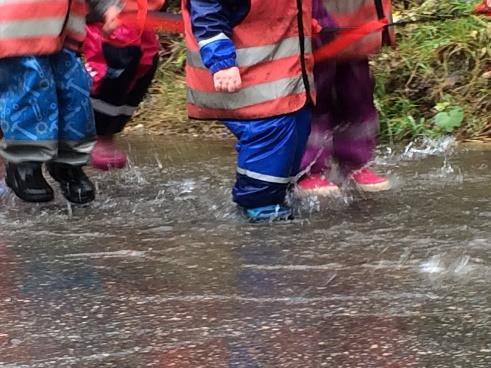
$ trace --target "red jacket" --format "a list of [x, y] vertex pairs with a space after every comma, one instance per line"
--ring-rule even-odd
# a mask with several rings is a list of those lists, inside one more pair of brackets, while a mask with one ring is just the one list
[[[313, 82], [313, 59], [311, 43], [312, 31], [312, 0], [306, 0], [299, 2], [292, 0], [251, 0], [251, 8], [243, 20], [233, 28], [231, 38], [237, 50], [237, 62], [241, 72], [243, 86], [241, 90], [232, 94], [215, 92], [212, 73], [203, 65], [199, 51], [199, 45], [194, 35], [189, 8], [188, 0], [183, 0], [183, 13], [186, 35], [186, 43], [188, 50], [188, 60], [186, 68], [186, 77], [188, 89], [188, 112], [191, 117], [201, 119], [256, 119], [272, 117], [297, 111], [315, 97]], [[297, 8], [299, 3], [303, 3], [302, 9]]]

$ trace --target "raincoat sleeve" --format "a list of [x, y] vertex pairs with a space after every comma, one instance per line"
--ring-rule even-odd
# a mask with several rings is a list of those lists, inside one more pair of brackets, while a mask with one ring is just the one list
[[122, 9], [123, 5], [122, 0], [87, 0], [87, 4], [89, 5], [89, 13], [87, 17], [88, 22], [94, 22], [102, 20], [104, 15], [110, 6], [116, 6]]
[[213, 73], [236, 66], [237, 66], [236, 48], [231, 38], [233, 27], [232, 23], [233, 16], [224, 0], [189, 0], [188, 6], [191, 18], [193, 33], [199, 44], [201, 57], [204, 65]]

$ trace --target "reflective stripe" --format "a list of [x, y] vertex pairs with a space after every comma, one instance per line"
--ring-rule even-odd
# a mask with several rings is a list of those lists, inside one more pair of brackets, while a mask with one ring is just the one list
[[283, 184], [287, 184], [291, 182], [291, 178], [276, 177], [259, 173], [244, 169], [238, 167], [237, 169], [237, 173], [251, 178], [254, 179], [263, 181], [271, 183]]
[[136, 111], [137, 107], [126, 105], [117, 106], [113, 105], [101, 100], [97, 99], [92, 99], [92, 105], [94, 110], [112, 117], [123, 115], [128, 116], [132, 116], [135, 111]]
[[16, 5], [24, 3], [33, 3], [44, 2], [47, 0], [0, 0], [0, 6], [11, 5], [15, 4]]
[[66, 26], [68, 30], [78, 33], [83, 34], [85, 34], [85, 28], [86, 24], [85, 17], [73, 15], [73, 13], [69, 18]]
[[58, 141], [59, 147], [57, 156], [53, 160], [54, 162], [63, 163], [75, 166], [82, 166], [87, 164], [90, 158], [90, 154], [95, 146], [95, 137], [91, 137], [81, 141], [72, 141], [62, 140]]
[[302, 76], [294, 76], [296, 77], [287, 78], [267, 83], [259, 84], [244, 88], [235, 93], [225, 93], [211, 92], [209, 93], [188, 88], [188, 101], [192, 104], [209, 108], [217, 109], [234, 110], [293, 95], [299, 94], [305, 92], [305, 87]]
[[0, 141], [0, 155], [7, 161], [15, 163], [31, 161], [40, 162], [46, 162], [52, 160], [56, 162], [65, 163], [73, 165], [85, 165], [88, 161], [92, 150], [95, 144], [95, 138], [91, 137], [80, 141], [29, 141], [7, 140]]
[[200, 48], [205, 46], [206, 45], [219, 40], [229, 40], [229, 37], [224, 34], [225, 33], [221, 33], [217, 35], [208, 39], [200, 41], [199, 44], [199, 46]]
[[[237, 49], [237, 62], [240, 67], [246, 67], [269, 61], [277, 60], [297, 55], [300, 55], [300, 42], [298, 37], [292, 37], [283, 40], [276, 44], [246, 48]], [[187, 56], [187, 61], [191, 66], [199, 68], [205, 68], [200, 55], [199, 52], [194, 52], [188, 51]], [[305, 40], [306, 53], [312, 53], [312, 44], [310, 38]]]
[[0, 39], [22, 38], [46, 36], [58, 36], [62, 30], [64, 18], [62, 17], [53, 17], [51, 18], [45, 18], [42, 20], [4, 21], [3, 19], [0, 23]]
[[9, 140], [5, 139], [0, 142], [0, 156], [6, 161], [15, 163], [31, 161], [40, 162], [46, 162], [56, 157], [58, 150], [58, 142], [54, 141], [36, 141], [14, 140]]

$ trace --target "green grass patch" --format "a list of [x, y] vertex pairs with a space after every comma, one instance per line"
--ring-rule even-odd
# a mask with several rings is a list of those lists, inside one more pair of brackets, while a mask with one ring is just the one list
[[[452, 20], [436, 21], [399, 28], [397, 49], [386, 49], [374, 61], [374, 72], [377, 80], [376, 101], [381, 114], [382, 139], [389, 142], [397, 142], [421, 136], [438, 137], [447, 134], [453, 134], [462, 139], [489, 136], [491, 132], [490, 118], [491, 112], [491, 81], [489, 73], [491, 69], [491, 29], [489, 21], [482, 17], [470, 16]], [[444, 5], [433, 1], [426, 1], [422, 5], [407, 12], [402, 12], [402, 18], [419, 17], [431, 14], [446, 15], [458, 15], [472, 12], [473, 4], [458, 1], [446, 1]]]

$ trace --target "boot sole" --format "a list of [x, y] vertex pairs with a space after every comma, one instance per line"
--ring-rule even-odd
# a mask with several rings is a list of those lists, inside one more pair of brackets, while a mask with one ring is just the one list
[[17, 197], [26, 202], [33, 203], [43, 203], [50, 202], [55, 199], [54, 198], [54, 194], [46, 195], [27, 195], [27, 196], [22, 193], [18, 192], [15, 188], [16, 186], [12, 184], [8, 178], [6, 178], [5, 182], [8, 187], [12, 190]]
[[387, 191], [388, 191], [392, 189], [392, 185], [389, 180], [381, 183], [373, 184], [362, 184], [356, 183], [356, 186], [362, 191], [372, 193]]
[[246, 216], [246, 219], [252, 224], [268, 223], [273, 222], [279, 222], [292, 221], [295, 219], [293, 215], [291, 214], [292, 215], [276, 217], [258, 218], [253, 218]]
[[297, 191], [298, 195], [300, 198], [304, 198], [313, 196], [328, 197], [337, 197], [341, 196], [341, 191], [339, 187], [323, 187], [325, 188], [304, 189], [298, 188]]
[[63, 184], [59, 182], [60, 188], [63, 195], [69, 202], [76, 204], [86, 204], [91, 202], [95, 200], [95, 192], [91, 192], [90, 194], [81, 195], [77, 196], [72, 196], [68, 190], [66, 190]]
[[90, 162], [91, 166], [96, 169], [103, 171], [109, 171], [115, 169], [122, 169], [126, 167], [128, 162], [127, 158], [123, 160], [117, 160], [105, 159], [107, 160], [96, 158], [92, 158]]

